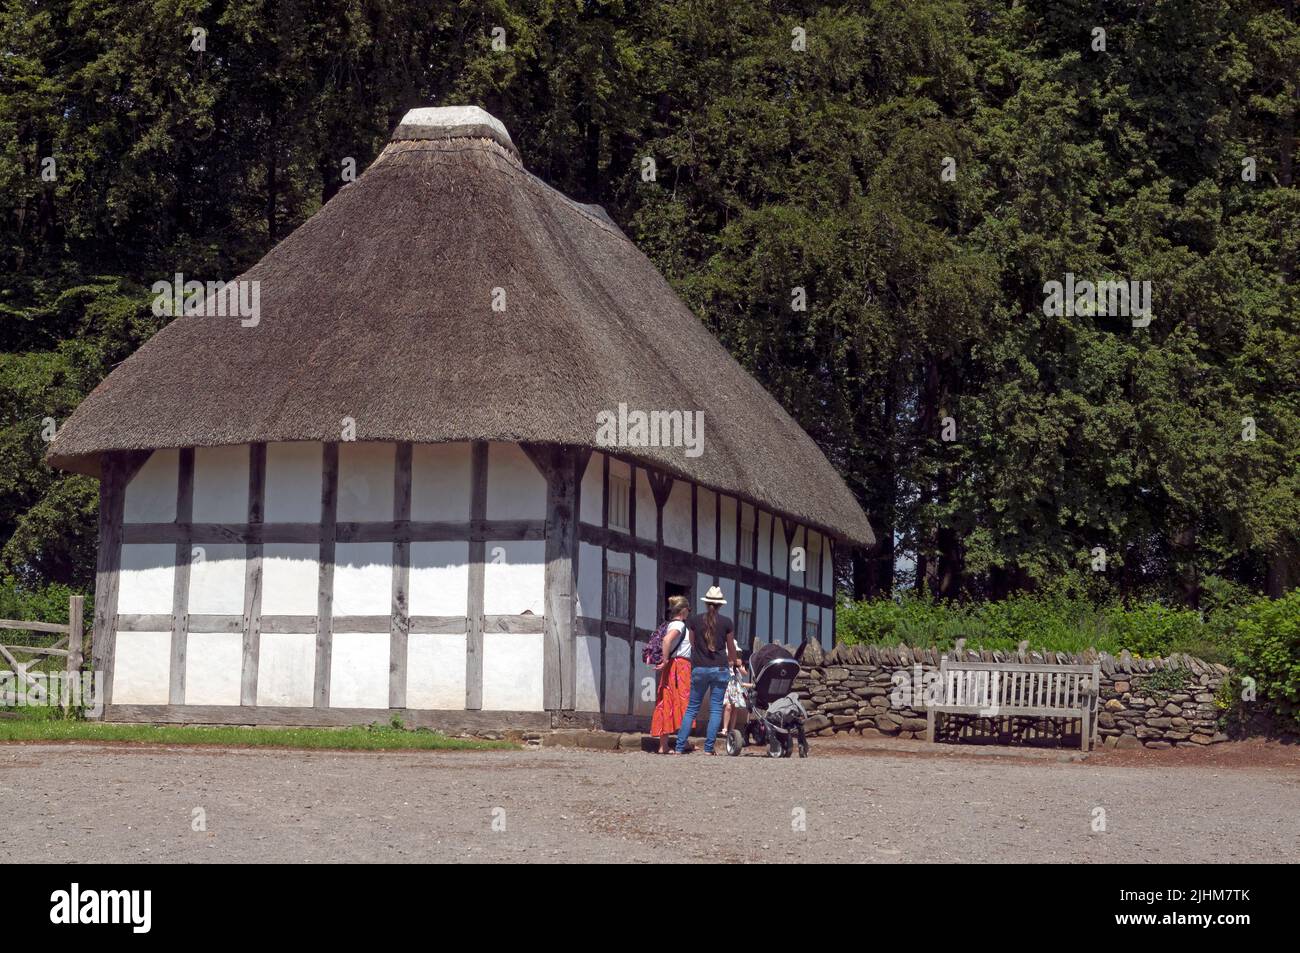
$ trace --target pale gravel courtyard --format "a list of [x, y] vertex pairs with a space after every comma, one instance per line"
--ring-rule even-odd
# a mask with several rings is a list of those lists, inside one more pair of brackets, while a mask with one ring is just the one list
[[[680, 758], [574, 749], [467, 752], [348, 753], [241, 749], [127, 747], [71, 745], [0, 745], [0, 862], [590, 862], [621, 861], [1018, 862], [1294, 862], [1300, 855], [1300, 767], [1289, 753], [1253, 767], [1233, 767], [1207, 757], [1204, 763], [1102, 755], [1077, 763], [1055, 753], [1033, 757], [980, 757], [952, 750], [873, 750], [823, 745], [808, 760], [690, 756]], [[1104, 810], [1105, 832], [1093, 832], [1098, 807]]]

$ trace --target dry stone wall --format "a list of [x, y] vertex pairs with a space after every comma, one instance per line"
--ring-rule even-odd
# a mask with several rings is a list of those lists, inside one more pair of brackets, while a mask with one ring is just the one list
[[[1101, 672], [1097, 732], [1098, 744], [1113, 748], [1203, 746], [1229, 740], [1220, 728], [1215, 696], [1229, 671], [1226, 667], [1181, 654], [1149, 659], [1103, 653], [980, 652], [960, 649], [969, 661], [1004, 661], [1031, 664], [1073, 664], [1099, 662]], [[811, 644], [803, 657], [803, 670], [795, 686], [810, 716], [806, 726], [810, 733], [824, 735], [846, 732], [924, 739], [927, 724], [924, 703], [900, 704], [895, 678], [898, 672], [908, 685], [939, 669], [941, 650], [913, 648], [901, 644], [897, 647], [869, 646], [837, 646], [827, 654]], [[1079, 725], [1051, 719], [988, 719], [947, 716], [939, 738], [1010, 742], [1078, 744]]]

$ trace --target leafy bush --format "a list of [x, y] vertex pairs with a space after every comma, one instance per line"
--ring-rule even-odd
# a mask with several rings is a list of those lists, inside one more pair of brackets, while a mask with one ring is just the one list
[[1211, 661], [1231, 662], [1232, 654], [1228, 639], [1238, 607], [1222, 607], [1207, 623], [1198, 612], [1152, 602], [1128, 608], [1113, 604], [1100, 604], [1076, 594], [1056, 592], [1043, 594], [1021, 594], [1001, 601], [966, 604], [939, 601], [925, 595], [904, 594], [896, 600], [887, 599], [841, 603], [837, 616], [837, 639], [844, 644], [900, 644], [949, 649], [958, 638], [965, 638], [971, 648], [1014, 650], [1020, 641], [1028, 641], [1031, 648], [1078, 653], [1090, 648], [1117, 654], [1124, 649], [1141, 656], [1166, 655], [1171, 652], [1186, 652]]
[[1258, 701], [1266, 706], [1275, 714], [1294, 724], [1300, 723], [1300, 660], [1300, 590], [1294, 590], [1279, 600], [1258, 599], [1246, 606], [1236, 620], [1233, 635], [1234, 656], [1233, 667], [1240, 676], [1254, 679]]

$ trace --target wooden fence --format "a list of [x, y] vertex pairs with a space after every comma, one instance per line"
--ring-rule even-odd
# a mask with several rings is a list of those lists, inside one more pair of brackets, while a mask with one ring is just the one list
[[[60, 656], [65, 659], [64, 671], [70, 676], [81, 671], [84, 660], [83, 636], [84, 632], [84, 595], [73, 595], [69, 597], [68, 624], [62, 624], [0, 619], [0, 630], [20, 630], [32, 632], [64, 633], [64, 637], [49, 646], [26, 646], [0, 643], [0, 659], [12, 666], [15, 678], [31, 685], [37, 685], [36, 679], [29, 673], [29, 669], [43, 657]], [[22, 662], [15, 656], [15, 652], [30, 656]]]

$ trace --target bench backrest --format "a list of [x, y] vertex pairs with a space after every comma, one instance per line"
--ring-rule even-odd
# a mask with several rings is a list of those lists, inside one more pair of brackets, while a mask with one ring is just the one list
[[1091, 707], [1096, 696], [1100, 672], [1100, 664], [1032, 664], [1001, 662], [964, 662], [943, 656], [940, 665], [942, 696], [940, 707], [996, 709], [1003, 710], [1028, 709], [1079, 713]]

